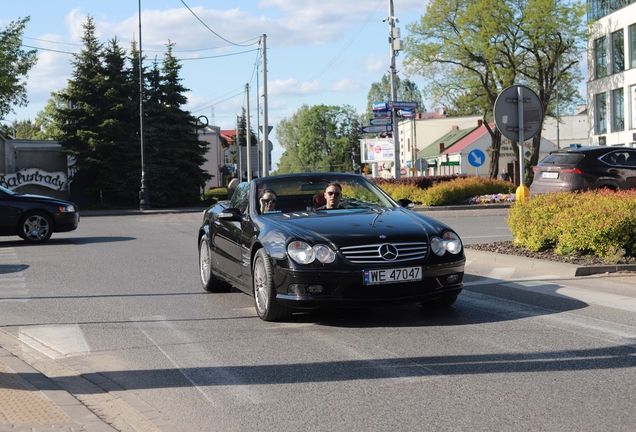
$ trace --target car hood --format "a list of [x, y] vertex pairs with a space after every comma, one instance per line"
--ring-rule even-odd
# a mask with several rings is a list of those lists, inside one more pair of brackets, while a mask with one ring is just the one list
[[76, 207], [74, 203], [64, 200], [52, 197], [46, 196], [27, 194], [18, 194], [11, 197], [15, 200], [26, 202], [36, 202], [47, 203], [55, 205], [72, 205]]
[[287, 231], [293, 237], [311, 242], [329, 242], [340, 247], [361, 244], [378, 241], [385, 242], [412, 242], [423, 241], [427, 242], [430, 234], [438, 234], [449, 228], [435, 220], [408, 210], [391, 208], [382, 211], [358, 209], [354, 210], [338, 210], [314, 212], [304, 212], [275, 215], [271, 219], [274, 224], [278, 225], [279, 229]]

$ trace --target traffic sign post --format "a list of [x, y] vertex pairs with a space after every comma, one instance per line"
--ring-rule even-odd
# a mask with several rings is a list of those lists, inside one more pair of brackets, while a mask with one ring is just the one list
[[416, 171], [422, 172], [428, 169], [428, 163], [425, 158], [420, 158], [415, 161], [415, 168], [418, 170]]
[[484, 152], [479, 149], [475, 149], [468, 153], [468, 161], [472, 166], [476, 167], [476, 171], [478, 178], [479, 176], [479, 167], [484, 164], [485, 160], [485, 156]]
[[524, 184], [524, 144], [525, 140], [530, 139], [536, 135], [541, 129], [544, 116], [543, 107], [539, 98], [532, 90], [527, 87], [519, 85], [513, 85], [503, 90], [496, 99], [494, 109], [495, 123], [502, 134], [512, 141], [516, 141], [519, 145], [519, 164], [520, 182], [517, 192], [517, 198], [522, 201], [530, 195], [528, 189]]

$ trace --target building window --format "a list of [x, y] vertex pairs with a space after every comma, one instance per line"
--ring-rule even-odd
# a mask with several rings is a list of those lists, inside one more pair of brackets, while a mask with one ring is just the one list
[[603, 77], [607, 75], [606, 42], [606, 37], [601, 37], [603, 38], [596, 39], [594, 43], [595, 57], [595, 77], [599, 78]]
[[623, 29], [612, 33], [612, 62], [613, 60], [612, 71], [614, 73], [622, 72], [625, 68], [624, 43]]
[[630, 67], [632, 68], [636, 68], [636, 24], [632, 24], [634, 25], [629, 26], [629, 43], [630, 63]]
[[603, 134], [607, 132], [606, 123], [607, 112], [606, 99], [606, 93], [602, 93], [595, 95], [595, 128], [597, 134]]
[[624, 97], [623, 88], [612, 90], [612, 131], [615, 132], [624, 130]]

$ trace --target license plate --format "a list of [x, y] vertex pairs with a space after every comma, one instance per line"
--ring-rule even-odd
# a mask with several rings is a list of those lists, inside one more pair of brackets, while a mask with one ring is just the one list
[[542, 178], [557, 179], [559, 174], [558, 172], [542, 172]]
[[422, 267], [408, 267], [406, 268], [385, 269], [375, 270], [364, 270], [364, 284], [367, 285], [384, 284], [406, 282], [417, 281], [422, 280]]

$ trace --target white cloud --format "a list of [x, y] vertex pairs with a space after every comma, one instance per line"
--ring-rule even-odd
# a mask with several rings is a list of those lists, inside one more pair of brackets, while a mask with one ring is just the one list
[[276, 80], [268, 81], [268, 92], [270, 96], [280, 96], [305, 95], [318, 93], [324, 90], [318, 81], [314, 81], [299, 83], [295, 77], [283, 80]]
[[336, 92], [349, 93], [355, 93], [364, 89], [365, 86], [360, 82], [352, 79], [345, 78], [340, 80], [339, 80], [330, 85], [329, 89]]
[[376, 54], [369, 54], [364, 58], [363, 62], [365, 70], [371, 73], [386, 73], [389, 65], [389, 56], [382, 57]]

